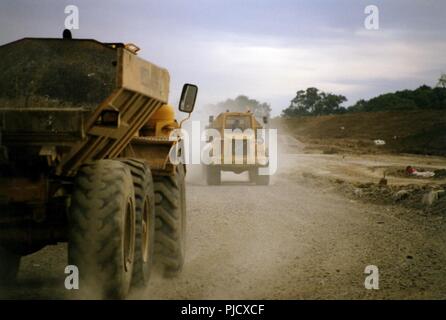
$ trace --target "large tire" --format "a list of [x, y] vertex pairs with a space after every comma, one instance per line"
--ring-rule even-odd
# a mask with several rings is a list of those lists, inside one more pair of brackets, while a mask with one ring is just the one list
[[179, 274], [182, 270], [184, 264], [185, 254], [186, 228], [186, 209], [185, 186], [184, 176], [185, 178], [184, 166], [177, 166], [177, 173], [173, 176], [154, 176], [155, 183], [156, 217], [156, 231], [155, 242], [156, 254], [163, 266], [165, 277], [173, 277]]
[[147, 285], [149, 280], [153, 263], [155, 234], [155, 203], [154, 188], [151, 171], [148, 165], [142, 160], [126, 159], [121, 161], [128, 166], [132, 173], [135, 196], [136, 221], [135, 236], [135, 258], [132, 282], [133, 286], [138, 287], [143, 287]]
[[269, 185], [270, 181], [270, 176], [268, 175], [257, 175], [256, 184], [259, 185]]
[[84, 298], [104, 298], [121, 299], [125, 297], [129, 291], [133, 271], [135, 232], [135, 204], [133, 182], [129, 168], [121, 162], [112, 160], [101, 160], [92, 164], [83, 166], [79, 171], [74, 183], [71, 207], [68, 219], [69, 225], [69, 241], [68, 254], [69, 264], [78, 266], [80, 281], [80, 292]]
[[270, 180], [270, 176], [268, 175], [260, 175], [259, 172], [259, 168], [249, 169], [249, 177], [250, 181], [256, 183], [256, 185], [269, 185]]
[[207, 184], [210, 185], [220, 185], [221, 183], [221, 170], [217, 167], [213, 166], [209, 165], [211, 166], [207, 166], [206, 172]]
[[19, 268], [20, 264], [21, 256], [17, 254], [11, 252], [7, 250], [0, 246], [0, 286], [8, 285], [12, 284], [16, 281]]

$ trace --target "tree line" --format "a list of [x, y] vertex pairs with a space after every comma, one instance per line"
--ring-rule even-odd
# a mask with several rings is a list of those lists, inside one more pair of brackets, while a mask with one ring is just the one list
[[257, 99], [252, 99], [244, 95], [240, 95], [233, 99], [228, 99], [224, 101], [220, 102], [216, 104], [208, 105], [206, 109], [212, 114], [217, 115], [220, 113], [228, 111], [235, 112], [247, 112], [248, 110], [255, 114], [255, 116], [261, 119], [264, 116], [270, 118], [271, 108], [270, 104], [256, 100]]
[[[286, 109], [282, 110], [282, 117], [308, 116], [312, 116], [349, 113], [354, 112], [400, 111], [421, 110], [430, 110], [434, 109], [446, 111], [446, 75], [441, 76], [436, 87], [431, 87], [423, 85], [414, 90], [405, 90], [382, 94], [368, 100], [362, 99], [358, 101], [353, 105], [347, 107], [342, 105], [348, 100], [345, 96], [324, 92], [314, 87], [307, 88], [306, 90], [299, 90]], [[209, 105], [206, 107], [210, 114], [216, 115], [227, 110], [232, 111], [245, 112], [249, 110], [255, 114], [260, 120], [263, 116], [270, 117], [271, 111], [271, 107], [269, 103], [259, 101], [248, 97], [244, 95], [240, 95], [233, 99], [228, 99], [215, 104]]]
[[291, 101], [290, 106], [282, 111], [282, 117], [307, 116], [313, 116], [335, 114], [340, 114], [352, 112], [402, 111], [417, 110], [446, 110], [446, 77], [444, 74], [440, 79], [436, 87], [431, 87], [423, 85], [414, 90], [404, 90], [383, 94], [368, 100], [362, 99], [357, 101], [354, 105], [347, 107], [341, 105], [347, 101], [346, 96], [327, 93], [313, 87], [297, 91], [296, 95]]

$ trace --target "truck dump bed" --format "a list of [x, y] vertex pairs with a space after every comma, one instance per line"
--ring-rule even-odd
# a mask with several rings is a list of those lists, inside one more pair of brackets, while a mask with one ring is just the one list
[[91, 160], [116, 157], [158, 108], [168, 101], [169, 75], [167, 71], [139, 58], [122, 44], [106, 44], [91, 40], [77, 40], [27, 38], [0, 46], [0, 129], [2, 134], [0, 144], [7, 147], [30, 146], [52, 150], [59, 159], [55, 173], [63, 175], [73, 175], [82, 163]]

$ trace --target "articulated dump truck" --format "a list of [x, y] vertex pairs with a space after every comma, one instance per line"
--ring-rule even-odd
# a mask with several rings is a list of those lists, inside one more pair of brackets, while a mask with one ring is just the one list
[[[263, 175], [259, 174], [259, 169], [268, 167], [269, 162], [268, 155], [268, 151], [264, 143], [258, 143], [262, 138], [258, 136], [258, 130], [263, 128], [263, 127], [252, 112], [231, 112], [227, 111], [219, 114], [216, 118], [210, 115], [208, 129], [213, 129], [219, 131], [219, 138], [212, 137], [212, 141], [208, 141], [215, 146], [219, 145], [220, 152], [220, 156], [214, 155], [214, 160], [210, 163], [206, 165], [206, 180], [208, 185], [221, 185], [221, 172], [226, 171], [232, 172], [238, 174], [247, 171], [249, 175], [249, 181], [259, 185], [269, 185], [269, 175]], [[267, 118], [263, 117], [264, 126], [267, 124]], [[226, 131], [232, 132], [228, 135]]]
[[[48, 245], [68, 241], [68, 264], [78, 267], [80, 292], [96, 292], [99, 298], [124, 298], [132, 286], [144, 286], [148, 282], [153, 261], [159, 262], [167, 276], [174, 276], [182, 270], [185, 251], [185, 165], [169, 162], [169, 153], [179, 141], [169, 138], [171, 131], [180, 127], [168, 102], [169, 86], [169, 72], [138, 57], [136, 46], [119, 43], [102, 43], [94, 40], [26, 38], [0, 47], [0, 283], [3, 287], [15, 281], [22, 256], [33, 253]], [[193, 111], [198, 87], [185, 83], [180, 101], [180, 110], [189, 113]]]

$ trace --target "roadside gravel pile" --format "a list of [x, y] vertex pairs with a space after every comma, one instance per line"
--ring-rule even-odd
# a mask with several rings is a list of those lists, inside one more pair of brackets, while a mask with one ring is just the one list
[[446, 184], [429, 184], [421, 185], [417, 184], [399, 185], [390, 185], [383, 181], [380, 183], [367, 182], [369, 183], [350, 182], [343, 179], [328, 177], [324, 177], [306, 173], [301, 176], [307, 183], [311, 183], [316, 186], [321, 187], [328, 184], [339, 192], [344, 194], [353, 199], [376, 204], [387, 205], [399, 205], [411, 209], [415, 209], [425, 214], [439, 215], [440, 214], [446, 215]]
[[390, 205], [395, 204], [404, 206], [409, 208], [418, 209], [431, 214], [446, 214], [446, 185], [417, 185], [413, 184], [407, 185], [388, 185], [372, 183], [349, 183], [343, 182], [343, 189], [351, 195], [362, 200], [369, 201], [374, 203]]

